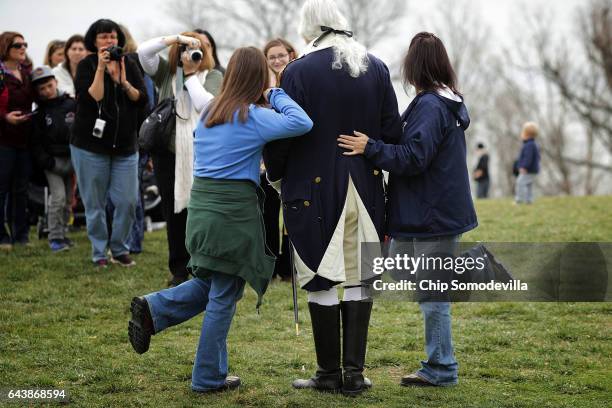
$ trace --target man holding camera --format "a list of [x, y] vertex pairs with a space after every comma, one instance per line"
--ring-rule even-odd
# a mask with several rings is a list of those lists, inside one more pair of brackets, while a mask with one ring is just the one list
[[[131, 266], [136, 263], [129, 257], [128, 238], [134, 217], [138, 191], [138, 167], [137, 134], [138, 108], [148, 102], [143, 78], [136, 64], [123, 56], [121, 47], [125, 45], [125, 37], [119, 26], [111, 20], [101, 19], [92, 24], [85, 37], [86, 48], [92, 53], [79, 63], [75, 80], [77, 111], [71, 137], [71, 156], [77, 176], [78, 186], [85, 208], [88, 236], [92, 244], [92, 258], [94, 265], [105, 268], [108, 264], [106, 251], [108, 246], [112, 255], [111, 262], [124, 266]], [[115, 206], [113, 217], [112, 236], [108, 236], [105, 210], [107, 195]]]

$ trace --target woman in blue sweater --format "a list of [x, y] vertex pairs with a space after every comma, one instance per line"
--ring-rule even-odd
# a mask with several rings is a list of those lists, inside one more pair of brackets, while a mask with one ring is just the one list
[[263, 53], [254, 47], [236, 49], [229, 62], [220, 93], [205, 109], [201, 120], [195, 132], [194, 151], [194, 179], [188, 211], [186, 245], [191, 257], [189, 268], [196, 277], [176, 287], [133, 299], [131, 306], [132, 316], [129, 325], [129, 339], [136, 352], [143, 353], [148, 350], [151, 335], [187, 320], [206, 310], [192, 375], [192, 389], [197, 392], [221, 391], [237, 387], [240, 383], [239, 377], [228, 376], [226, 340], [237, 302], [241, 298], [246, 281], [257, 292], [259, 305], [274, 271], [275, 257], [266, 253], [263, 223], [256, 193], [260, 181], [259, 170], [263, 147], [268, 142], [279, 139], [299, 136], [309, 132], [313, 125], [307, 114], [279, 88], [266, 89], [269, 83], [267, 63]]
[[[403, 133], [398, 144], [386, 144], [381, 140], [370, 139], [363, 133], [355, 132], [355, 136], [340, 135], [339, 146], [348, 150], [345, 155], [362, 154], [378, 167], [390, 172], [387, 211], [387, 232], [392, 238], [389, 257], [404, 253], [410, 256], [441, 257], [456, 255], [460, 235], [478, 226], [471, 195], [466, 158], [465, 132], [470, 122], [467, 110], [456, 87], [456, 77], [443, 43], [432, 33], [419, 33], [412, 40], [403, 65], [404, 80], [416, 89], [417, 95], [402, 115]], [[421, 369], [402, 378], [401, 386], [434, 386], [453, 385], [457, 383], [457, 363], [454, 357], [451, 336], [450, 302], [447, 293], [417, 291], [417, 298], [424, 317], [427, 360], [423, 361]], [[449, 279], [450, 275], [443, 270], [416, 270], [416, 280]]]

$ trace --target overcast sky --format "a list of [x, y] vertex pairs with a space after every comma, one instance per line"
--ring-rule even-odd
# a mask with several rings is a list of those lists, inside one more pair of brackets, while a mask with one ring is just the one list
[[[151, 32], [164, 32], [173, 28], [176, 23], [168, 18], [164, 13], [165, 6], [172, 3], [167, 0], [100, 0], [96, 1], [86, 0], [0, 0], [0, 30], [17, 30], [24, 35], [30, 46], [28, 52], [36, 66], [42, 63], [45, 49], [48, 42], [53, 39], [66, 39], [74, 33], [84, 33], [90, 24], [97, 19], [103, 17], [112, 19], [127, 26], [137, 41], [143, 41]], [[514, 29], [518, 9], [525, 7], [534, 10], [542, 7], [555, 12], [559, 31], [566, 32], [570, 29], [569, 18], [577, 5], [583, 4], [585, 0], [532, 0], [527, 2], [519, 0], [456, 0], [424, 1], [408, 0], [410, 13], [421, 18], [412, 19], [423, 23], [423, 27], [409, 27], [411, 32], [419, 31], [427, 28], [425, 21], [436, 12], [435, 5], [453, 1], [463, 2], [470, 9], [481, 13], [485, 20], [491, 23], [494, 33], [500, 44]], [[385, 58], [386, 49], [383, 43], [380, 47], [381, 58]], [[259, 46], [264, 44], [253, 44]]]

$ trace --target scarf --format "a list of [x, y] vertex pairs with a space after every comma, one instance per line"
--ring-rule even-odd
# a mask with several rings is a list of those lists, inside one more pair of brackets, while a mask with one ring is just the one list
[[[193, 180], [193, 163], [194, 159], [193, 146], [193, 132], [197, 126], [199, 117], [199, 113], [195, 110], [187, 91], [182, 88], [177, 91], [177, 73], [172, 77], [172, 89], [173, 93], [176, 97], [176, 109], [179, 116], [187, 119], [176, 118], [175, 155], [176, 153], [175, 168], [174, 198], [174, 212], [179, 213], [186, 208], [189, 202]], [[204, 84], [209, 70], [205, 70], [196, 74], [200, 83]], [[183, 83], [182, 70], [178, 77], [180, 85]]]

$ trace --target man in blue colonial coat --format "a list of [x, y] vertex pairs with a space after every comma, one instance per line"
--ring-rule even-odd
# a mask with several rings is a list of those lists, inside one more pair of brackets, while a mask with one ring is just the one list
[[[284, 219], [294, 250], [293, 254], [300, 286], [307, 290], [318, 366], [315, 376], [307, 380], [294, 380], [293, 387], [340, 391], [348, 395], [359, 394], [372, 384], [363, 375], [368, 329], [372, 302], [366, 289], [370, 271], [360, 266], [361, 242], [382, 242], [385, 213], [385, 205], [382, 170], [374, 167], [362, 156], [349, 156], [336, 144], [339, 134], [351, 134], [357, 129], [376, 139], [381, 139], [388, 143], [397, 142], [401, 132], [397, 103], [387, 67], [353, 39], [346, 20], [332, 0], [307, 0], [301, 11], [300, 34], [308, 43], [302, 56], [288, 65], [282, 75], [281, 86], [308, 114], [315, 124], [312, 131], [301, 137], [268, 145], [263, 153], [270, 183], [281, 191]], [[340, 319], [343, 333], [342, 368], [340, 362]], [[338, 301], [337, 284], [345, 287], [342, 302]]]

